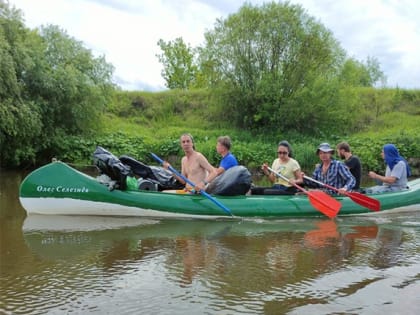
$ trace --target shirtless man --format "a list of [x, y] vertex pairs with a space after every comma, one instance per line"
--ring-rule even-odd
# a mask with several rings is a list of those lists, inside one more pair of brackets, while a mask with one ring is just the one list
[[[181, 161], [181, 171], [182, 175], [189, 179], [193, 183], [197, 185], [199, 183], [206, 184], [206, 180], [207, 176], [217, 176], [216, 170], [200, 152], [195, 151], [195, 148], [192, 136], [187, 133], [181, 136], [180, 141], [181, 146], [185, 154]], [[175, 175], [178, 181], [186, 185], [187, 190], [196, 189], [200, 189], [200, 187], [192, 187], [186, 183], [183, 179]], [[163, 165], [166, 169], [169, 167], [169, 163], [165, 161]]]

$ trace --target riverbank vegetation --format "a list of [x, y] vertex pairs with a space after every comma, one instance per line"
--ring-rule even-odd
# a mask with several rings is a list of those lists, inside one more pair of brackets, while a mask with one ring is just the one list
[[[115, 94], [108, 111], [102, 118], [103, 125], [93, 138], [68, 137], [61, 142], [56, 156], [67, 161], [89, 164], [95, 145], [101, 145], [117, 155], [128, 154], [146, 163], [155, 163], [148, 153], [153, 152], [165, 158], [169, 158], [173, 164], [178, 166], [182, 155], [178, 139], [182, 133], [188, 132], [193, 135], [198, 150], [207, 156], [212, 164], [216, 165], [220, 159], [215, 150], [217, 136], [228, 134], [233, 139], [232, 150], [242, 164], [256, 171], [264, 160], [270, 162], [276, 157], [277, 143], [285, 138], [292, 144], [296, 159], [301, 163], [304, 170], [310, 171], [319, 160], [315, 153], [318, 144], [326, 141], [333, 145], [341, 141], [348, 141], [357, 155], [362, 159], [365, 170], [374, 170], [383, 172], [384, 166], [380, 153], [385, 143], [395, 143], [404, 157], [411, 158], [420, 157], [420, 137], [419, 112], [415, 113], [416, 106], [411, 106], [413, 99], [420, 101], [420, 91], [411, 91], [395, 89], [379, 90], [388, 96], [389, 102], [381, 103], [387, 108], [397, 107], [390, 101], [398, 98], [400, 106], [398, 111], [385, 112], [377, 117], [372, 117], [370, 123], [361, 127], [360, 132], [347, 133], [343, 125], [343, 133], [333, 133], [321, 132], [317, 134], [304, 134], [293, 131], [268, 130], [264, 132], [233, 128], [228, 120], [222, 119], [212, 106], [211, 91], [191, 91], [174, 90], [156, 93], [144, 92], [131, 92], [121, 91]], [[360, 99], [369, 99], [378, 94], [378, 89], [359, 89]]]
[[420, 158], [420, 91], [383, 87], [385, 78], [375, 57], [362, 62], [348, 57], [329, 31], [299, 6], [286, 3], [268, 3], [259, 7], [246, 4], [235, 14], [216, 21], [214, 29], [205, 33], [205, 43], [200, 47], [190, 47], [180, 38], [170, 42], [158, 41], [163, 53], [159, 57], [164, 69], [162, 73], [170, 90], [159, 92], [134, 92], [122, 91], [112, 83], [113, 66], [105, 61], [105, 57], [96, 57], [78, 41], [56, 26], [44, 26], [36, 30], [26, 29], [20, 11], [0, 1], [0, 135], [0, 162], [2, 167], [30, 167], [45, 163], [54, 157], [70, 163], [89, 164], [95, 147], [101, 145], [116, 155], [127, 154], [147, 163], [153, 163], [149, 153], [153, 152], [170, 160], [177, 166], [182, 155], [178, 140], [180, 135], [186, 131], [194, 135], [197, 149], [207, 156], [212, 164], [217, 165], [219, 159], [215, 150], [216, 137], [229, 134], [233, 141], [232, 150], [243, 165], [255, 171], [263, 161], [271, 162], [276, 156], [276, 143], [286, 138], [293, 146], [296, 158], [301, 163], [304, 170], [309, 171], [318, 160], [315, 151], [320, 142], [329, 142], [333, 145], [340, 141], [348, 141], [357, 155], [363, 160], [365, 170], [383, 171], [383, 162], [380, 157], [381, 148], [387, 142], [395, 143], [404, 157]]

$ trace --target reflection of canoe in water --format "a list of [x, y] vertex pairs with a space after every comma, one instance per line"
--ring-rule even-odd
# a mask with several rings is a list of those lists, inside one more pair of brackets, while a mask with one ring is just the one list
[[[20, 201], [28, 213], [63, 215], [139, 216], [146, 217], [199, 218], [208, 218], [227, 217], [226, 213], [209, 199], [200, 195], [180, 194], [173, 194], [151, 191], [123, 191], [117, 190], [109, 191], [107, 187], [92, 177], [82, 173], [61, 162], [54, 162], [40, 168], [29, 174], [21, 184], [20, 193]], [[259, 217], [268, 218], [291, 217], [313, 217], [323, 215], [311, 205], [306, 195], [283, 196], [275, 195], [258, 195], [253, 196], [215, 196], [217, 200], [229, 209], [236, 217]], [[402, 192], [372, 195], [381, 202], [381, 210], [389, 210], [397, 208], [411, 206], [415, 210], [420, 210], [420, 178], [409, 183], [410, 189]], [[336, 197], [342, 205], [339, 215], [369, 213], [373, 212], [354, 202], [349, 197]]]
[[23, 227], [24, 237], [30, 248], [43, 256], [54, 258], [59, 258], [83, 255], [96, 249], [109, 248], [124, 244], [130, 248], [135, 248], [142, 242], [148, 241], [153, 242], [178, 240], [183, 238], [194, 239], [220, 240], [226, 237], [239, 237], [268, 236], [269, 239], [273, 239], [273, 234], [286, 233], [300, 233], [305, 236], [305, 240], [310, 239], [314, 240], [319, 235], [327, 235], [331, 230], [337, 234], [343, 229], [342, 235], [354, 232], [372, 223], [365, 220], [357, 222], [342, 222], [338, 223], [332, 220], [320, 219], [255, 220], [236, 221], [180, 220], [155, 220], [140, 218], [123, 218], [84, 216], [60, 216], [30, 215], [25, 220]]
[[170, 238], [182, 236], [192, 236], [197, 235], [208, 237], [218, 233], [228, 228], [231, 234], [240, 235], [256, 234], [260, 233], [288, 231], [305, 232], [312, 229], [317, 228], [317, 223], [325, 219], [298, 219], [276, 220], [258, 220], [250, 219], [241, 221], [235, 220], [162, 220], [145, 218], [129, 217], [80, 216], [48, 215], [42, 215], [32, 214], [26, 217], [23, 226], [23, 231], [25, 234], [32, 233], [36, 234], [45, 232], [52, 233], [56, 232], [63, 233], [70, 232], [101, 233], [106, 232], [114, 235], [113, 238], [126, 238], [126, 234], [131, 235], [135, 234], [135, 237], [160, 238]]
[[306, 219], [278, 220], [261, 221], [263, 222], [249, 221], [225, 220], [221, 221], [213, 220], [156, 220], [141, 218], [108, 217], [92, 216], [50, 216], [33, 214], [26, 217], [23, 227], [24, 237], [30, 248], [45, 257], [58, 258], [77, 256], [104, 248], [111, 248], [119, 244], [125, 244], [130, 248], [136, 248], [140, 243], [149, 242], [156, 243], [162, 241], [172, 241], [176, 239], [199, 239], [216, 240], [226, 236], [245, 237], [273, 233], [287, 232], [304, 233], [316, 227], [315, 222], [321, 219], [310, 220]]

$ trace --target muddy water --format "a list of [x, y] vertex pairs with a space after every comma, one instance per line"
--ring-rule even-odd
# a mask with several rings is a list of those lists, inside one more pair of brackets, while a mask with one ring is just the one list
[[27, 217], [18, 200], [18, 187], [23, 175], [15, 172], [2, 172], [0, 180], [0, 314], [258, 314], [418, 314], [420, 310], [420, 211], [369, 217], [340, 218], [336, 220], [312, 219], [267, 221], [261, 220], [215, 222], [211, 221], [168, 221], [125, 218], [34, 216]]

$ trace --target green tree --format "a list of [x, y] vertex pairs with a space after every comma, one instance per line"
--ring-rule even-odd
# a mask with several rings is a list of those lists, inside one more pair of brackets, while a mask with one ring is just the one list
[[21, 16], [21, 11], [11, 7], [1, 0], [0, 5], [0, 165], [8, 164], [17, 165], [22, 160], [27, 160], [35, 157], [33, 144], [41, 134], [42, 126], [39, 110], [34, 102], [23, 97], [22, 92], [23, 75], [31, 68], [32, 64], [30, 54], [31, 52], [30, 39], [32, 35], [24, 26]]
[[362, 87], [373, 87], [374, 85], [379, 83], [383, 85], [386, 83], [386, 77], [380, 69], [380, 65], [376, 58], [369, 57], [365, 64], [353, 58], [347, 59], [343, 65], [340, 75], [340, 79], [342, 83], [349, 86]]
[[372, 85], [371, 86], [377, 85], [381, 85], [383, 86], [387, 83], [387, 79], [385, 75], [382, 70], [381, 70], [379, 61], [374, 57], [368, 57], [366, 62], [366, 66], [370, 76]]
[[103, 57], [96, 58], [80, 43], [55, 26], [42, 27], [38, 30], [29, 30], [24, 25], [21, 12], [3, 2], [0, 2], [0, 126], [0, 164], [5, 165], [18, 165], [25, 161], [32, 162], [43, 155], [50, 158], [60, 146], [65, 136], [86, 134], [94, 130], [105, 107], [114, 89], [114, 85], [111, 80], [113, 68]]
[[26, 89], [30, 98], [36, 100], [42, 110], [45, 128], [49, 129], [48, 135], [61, 131], [67, 134], [75, 134], [88, 132], [97, 126], [99, 116], [104, 110], [113, 90], [112, 78], [113, 66], [106, 63], [104, 57], [95, 58], [89, 50], [83, 47], [82, 43], [70, 37], [62, 30], [55, 26], [40, 27], [40, 35], [42, 42], [34, 59], [35, 65], [26, 76]]
[[289, 129], [312, 132], [321, 128], [337, 128], [344, 122], [335, 116], [343, 111], [346, 104], [338, 104], [340, 84], [336, 81], [345, 57], [345, 53], [333, 37], [331, 32], [304, 11], [301, 6], [288, 3], [270, 2], [259, 7], [248, 4], [243, 5], [238, 13], [230, 15], [227, 19], [217, 19], [214, 29], [206, 32], [204, 45], [200, 58], [210, 70], [212, 81], [223, 86], [225, 104], [223, 104], [224, 115], [229, 115], [240, 127], [256, 129], [265, 128], [284, 130]]
[[195, 62], [195, 54], [194, 50], [191, 46], [184, 43], [183, 39], [180, 37], [172, 41], [166, 42], [161, 39], [157, 42], [163, 53], [156, 55], [163, 66], [161, 74], [166, 82], [166, 86], [170, 89], [188, 89], [197, 85], [198, 68]]

